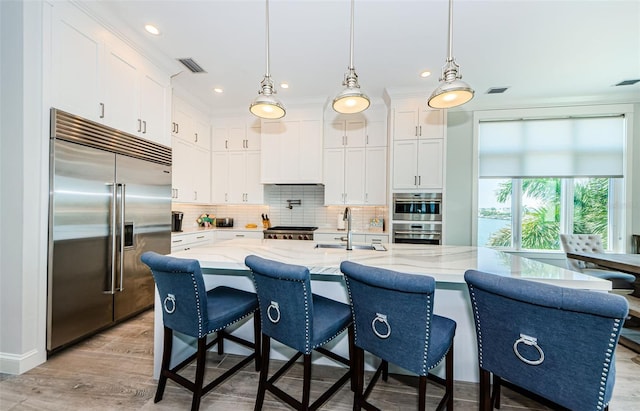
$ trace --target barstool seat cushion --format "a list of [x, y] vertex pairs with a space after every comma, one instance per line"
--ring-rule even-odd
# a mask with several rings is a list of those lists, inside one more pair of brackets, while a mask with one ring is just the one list
[[455, 334], [456, 326], [456, 322], [448, 318], [433, 314], [431, 328], [438, 331], [431, 333], [427, 352], [427, 361], [426, 368], [430, 369], [436, 366], [444, 357], [451, 346], [451, 342]]
[[350, 306], [318, 295], [312, 294], [314, 308], [313, 315], [313, 327], [312, 338], [310, 342], [312, 349], [322, 346], [337, 336], [348, 326], [351, 321], [351, 311]]
[[633, 282], [635, 282], [636, 278], [633, 274], [626, 273], [615, 271], [610, 271], [605, 269], [591, 268], [582, 269], [582, 273], [603, 279], [610, 280], [623, 280], [629, 283], [629, 287], [633, 288], [632, 287]]
[[209, 318], [207, 333], [218, 331], [237, 321], [243, 317], [251, 315], [258, 307], [258, 301], [255, 293], [248, 292], [224, 286], [219, 286], [207, 292], [207, 306]]

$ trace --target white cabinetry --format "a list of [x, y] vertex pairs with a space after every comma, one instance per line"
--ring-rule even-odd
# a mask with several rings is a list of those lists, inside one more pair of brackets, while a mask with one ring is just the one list
[[[372, 234], [352, 233], [352, 241], [356, 243], [376, 244], [389, 243], [389, 234]], [[314, 233], [314, 241], [319, 242], [325, 242], [346, 241], [346, 231], [340, 231], [342, 232], [326, 233]]]
[[214, 230], [208, 231], [198, 231], [196, 232], [172, 234], [171, 252], [183, 251], [195, 247], [209, 245], [214, 242]]
[[196, 146], [201, 147], [207, 150], [211, 150], [211, 127], [205, 115], [183, 100], [178, 97], [174, 96], [172, 103], [172, 115], [171, 134], [176, 137], [180, 138]]
[[220, 241], [238, 238], [263, 239], [263, 232], [261, 231], [232, 230], [229, 229], [216, 229], [215, 232], [215, 242]]
[[443, 176], [445, 140], [445, 132], [446, 128], [444, 116], [444, 112], [440, 110], [427, 110], [419, 108], [395, 108], [394, 113], [393, 135], [394, 139], [393, 154], [393, 189], [414, 191], [435, 190], [441, 191], [443, 187]]
[[264, 200], [264, 191], [260, 179], [260, 163], [261, 159], [259, 147], [260, 135], [260, 127], [258, 122], [241, 119], [231, 119], [229, 120], [220, 120], [214, 127], [212, 162], [212, 202], [216, 204], [262, 204]]
[[317, 184], [323, 182], [322, 169], [322, 112], [314, 110], [302, 110], [296, 113], [294, 110], [290, 110], [285, 118], [280, 120], [263, 120], [261, 134], [261, 182], [265, 184]]
[[169, 100], [169, 77], [86, 14], [67, 2], [54, 2], [51, 49], [52, 62], [51, 71], [51, 82], [52, 86], [51, 101], [52, 106], [140, 137], [165, 145], [170, 145], [170, 137], [166, 130]]
[[359, 115], [357, 119], [349, 120], [335, 120], [326, 126], [324, 140], [324, 169], [325, 205], [384, 205], [386, 201], [386, 171], [387, 167], [386, 132], [383, 121], [367, 121]]

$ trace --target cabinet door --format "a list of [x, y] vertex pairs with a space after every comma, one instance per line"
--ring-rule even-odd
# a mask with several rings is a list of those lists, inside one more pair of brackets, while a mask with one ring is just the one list
[[173, 125], [172, 130], [172, 134], [185, 140], [185, 141], [193, 142], [193, 132], [192, 127], [194, 119], [194, 116], [189, 105], [175, 97], [173, 102], [172, 119]]
[[211, 193], [212, 197], [212, 202], [215, 204], [223, 204], [228, 202], [229, 163], [229, 154], [223, 151], [219, 152], [212, 152], [212, 189]]
[[282, 161], [280, 145], [281, 137], [284, 132], [284, 122], [278, 121], [265, 121], [262, 125], [261, 158], [261, 183], [277, 183], [280, 176], [280, 168]]
[[97, 24], [77, 9], [62, 3], [55, 3], [53, 10], [51, 72], [52, 94], [52, 106], [100, 123], [102, 111], [100, 103], [103, 102], [100, 86], [101, 54], [103, 49], [100, 40]]
[[387, 146], [387, 132], [385, 124], [385, 121], [373, 121], [367, 123], [366, 128], [367, 129], [366, 142], [367, 147], [378, 147]]
[[345, 191], [344, 187], [345, 175], [344, 167], [345, 161], [345, 150], [341, 148], [324, 149], [324, 165], [325, 205], [340, 205], [344, 204], [344, 195]]
[[369, 205], [385, 205], [387, 202], [386, 192], [387, 176], [387, 151], [386, 147], [370, 147], [366, 149], [365, 188], [365, 203]]
[[357, 148], [349, 148], [345, 149], [345, 179], [345, 203], [351, 205], [365, 204], [365, 147], [359, 147]]
[[123, 50], [108, 49], [105, 58], [105, 70], [104, 99], [104, 123], [119, 130], [138, 135], [142, 135], [143, 127], [142, 120], [139, 116], [139, 109], [140, 105], [139, 74], [138, 70], [130, 54]]
[[246, 133], [246, 128], [244, 123], [240, 122], [227, 127], [228, 143], [228, 150], [245, 150], [247, 142], [246, 141], [247, 138]]
[[300, 122], [299, 131], [296, 137], [298, 150], [294, 155], [296, 157], [285, 157], [286, 159], [295, 158], [298, 162], [298, 174], [293, 174], [293, 176], [299, 176], [297, 183], [321, 183], [323, 178], [322, 171], [323, 167], [322, 160], [322, 125], [320, 121], [314, 120], [305, 120]]
[[193, 181], [193, 202], [204, 204], [208, 204], [210, 200], [211, 181], [210, 178], [211, 172], [210, 165], [211, 158], [210, 151], [199, 147], [191, 146], [191, 168], [192, 172], [191, 176]]
[[260, 169], [261, 171], [260, 163], [261, 157], [259, 151], [246, 151], [246, 186], [245, 190], [246, 194], [245, 202], [252, 204], [264, 204], [264, 187], [260, 182]]
[[228, 135], [228, 131], [227, 127], [221, 126], [213, 126], [212, 145], [212, 151], [227, 151], [229, 148]]
[[438, 188], [442, 188], [443, 184], [443, 173], [442, 169], [443, 163], [443, 140], [441, 139], [427, 140], [420, 140], [418, 150], [418, 184], [419, 188], [431, 189]]
[[445, 127], [444, 122], [444, 110], [429, 110], [421, 109], [418, 127], [418, 134], [419, 138], [436, 138], [440, 139], [444, 138]]
[[345, 140], [345, 145], [348, 147], [364, 147], [366, 144], [366, 130], [365, 121], [361, 120], [358, 121], [348, 120], [346, 121], [345, 130], [346, 137]]
[[395, 141], [400, 140], [414, 139], [418, 137], [418, 110], [414, 108], [408, 109], [396, 109], [394, 115], [394, 125], [393, 129], [394, 133], [393, 137]]
[[207, 150], [210, 150], [211, 143], [210, 126], [205, 120], [197, 117], [194, 119], [193, 132], [193, 138], [194, 144]]
[[178, 138], [174, 137], [172, 139], [172, 154], [173, 158], [172, 163], [172, 184], [174, 191], [173, 200], [179, 202], [193, 202], [193, 191], [191, 167], [193, 160], [191, 157], [191, 146], [186, 142]]
[[167, 114], [168, 110], [168, 84], [157, 77], [149, 73], [144, 73], [140, 79], [140, 117], [143, 122], [143, 137], [161, 144], [170, 145], [171, 141], [166, 127], [168, 122]]
[[229, 179], [228, 190], [229, 194], [228, 198], [230, 203], [235, 204], [242, 204], [245, 199], [246, 174], [245, 157], [245, 152], [241, 151], [231, 151], [229, 154]]
[[393, 189], [415, 189], [417, 186], [417, 158], [418, 140], [413, 140], [403, 140], [394, 142], [394, 151], [393, 156], [394, 160], [393, 165]]
[[340, 148], [344, 146], [345, 132], [345, 121], [339, 120], [325, 124], [323, 143], [325, 149], [332, 148]]
[[261, 146], [261, 126], [259, 121], [257, 121], [257, 125], [255, 122], [251, 122], [246, 129], [246, 149], [253, 151], [259, 151]]

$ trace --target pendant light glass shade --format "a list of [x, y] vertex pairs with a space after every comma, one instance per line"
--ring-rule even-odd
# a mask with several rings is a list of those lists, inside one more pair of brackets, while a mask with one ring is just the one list
[[344, 80], [342, 84], [347, 87], [337, 95], [333, 101], [332, 107], [336, 112], [346, 114], [352, 114], [361, 112], [365, 110], [369, 107], [370, 103], [368, 96], [361, 92], [358, 82], [358, 77], [355, 71], [353, 63], [354, 15], [354, 0], [351, 0], [351, 18], [350, 41], [350, 64]]
[[428, 106], [432, 108], [442, 109], [455, 107], [464, 104], [473, 98], [474, 94], [474, 90], [465, 82], [461, 80], [462, 77], [459, 72], [459, 67], [452, 55], [452, 4], [453, 0], [449, 0], [449, 23], [448, 44], [449, 54], [442, 70], [441, 83], [433, 92], [428, 100]]
[[266, 0], [266, 70], [265, 75], [261, 83], [261, 88], [258, 93], [258, 96], [250, 106], [250, 112], [260, 118], [269, 119], [278, 119], [284, 117], [287, 112], [281, 102], [275, 97], [276, 91], [270, 76], [269, 66], [269, 1]]

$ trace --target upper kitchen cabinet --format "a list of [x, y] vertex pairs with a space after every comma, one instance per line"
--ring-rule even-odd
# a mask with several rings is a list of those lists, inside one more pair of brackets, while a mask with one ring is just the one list
[[444, 184], [444, 161], [446, 128], [445, 119], [445, 114], [443, 110], [429, 110], [421, 107], [421, 105], [402, 104], [393, 108], [393, 150], [392, 183], [394, 191], [442, 191]]
[[260, 181], [260, 137], [261, 129], [259, 120], [253, 119], [249, 120], [241, 118], [235, 119], [224, 119], [214, 120], [214, 129], [212, 160], [212, 203], [217, 204], [264, 204], [264, 193], [263, 186]]
[[289, 109], [287, 116], [279, 120], [262, 120], [261, 141], [261, 183], [266, 184], [318, 184], [323, 182], [322, 169], [322, 112], [318, 110], [301, 110], [297, 111]]
[[189, 143], [207, 150], [211, 150], [211, 126], [205, 115], [182, 99], [174, 95], [172, 99], [172, 111], [171, 134]]
[[325, 125], [324, 146], [324, 169], [325, 205], [386, 205], [386, 184], [387, 166], [386, 131], [385, 122], [380, 120], [369, 121], [363, 115], [354, 115], [346, 120], [334, 120]]
[[167, 132], [169, 99], [169, 76], [161, 71], [150, 62], [82, 11], [67, 2], [54, 2], [53, 7], [52, 41], [51, 100], [52, 106], [123, 131], [167, 146], [171, 144], [170, 136]]

